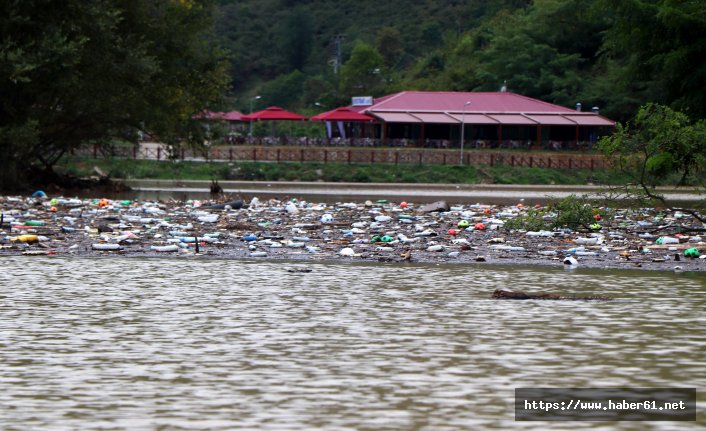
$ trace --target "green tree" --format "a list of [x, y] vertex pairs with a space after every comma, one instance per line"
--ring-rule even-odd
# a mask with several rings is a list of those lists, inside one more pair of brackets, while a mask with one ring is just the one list
[[[602, 138], [599, 142], [599, 149], [614, 162], [615, 166], [631, 175], [641, 194], [650, 199], [657, 199], [666, 205], [665, 199], [655, 187], [669, 181], [674, 181], [679, 186], [697, 186], [704, 190], [704, 180], [706, 173], [706, 120], [692, 122], [687, 115], [663, 105], [649, 103], [642, 106], [633, 121], [624, 126], [618, 124], [613, 135]], [[706, 222], [706, 218], [693, 212], [702, 221]], [[701, 205], [706, 207], [706, 202], [702, 201]]]
[[363, 42], [358, 42], [355, 46], [348, 61], [341, 67], [341, 78], [342, 92], [348, 96], [361, 95], [375, 95], [382, 89], [382, 77], [384, 62], [382, 55], [373, 47]]
[[591, 78], [590, 69], [601, 43], [600, 34], [607, 24], [595, 14], [590, 12], [592, 3], [588, 0], [538, 0], [530, 7], [512, 12], [501, 13], [488, 23], [487, 30], [477, 33], [472, 47], [475, 66], [470, 72], [478, 84], [471, 89], [495, 91], [506, 81], [511, 91], [564, 105], [572, 105], [578, 101], [587, 80]]
[[393, 27], [385, 27], [378, 32], [376, 40], [376, 47], [378, 51], [382, 56], [386, 67], [391, 69], [396, 66], [397, 63], [400, 59], [403, 53], [402, 43], [400, 31]]
[[202, 1], [178, 1], [100, 0], [89, 2], [78, 1], [25, 0], [4, 2], [0, 9], [4, 17], [0, 32], [0, 91], [3, 95], [0, 105], [0, 132], [2, 185], [7, 186], [33, 176], [51, 175], [53, 166], [63, 155], [85, 143], [107, 144], [112, 138], [126, 138], [139, 128], [158, 134], [164, 141], [176, 143], [179, 138], [188, 136], [197, 137], [198, 129], [189, 129], [190, 120], [194, 114], [220, 99], [224, 88], [227, 70], [220, 51], [208, 40], [212, 4]]
[[610, 10], [613, 17], [613, 24], [607, 33], [604, 54], [614, 65], [616, 82], [621, 91], [636, 100], [647, 101], [662, 101], [694, 118], [706, 118], [706, 64], [703, 60], [706, 56], [706, 7], [702, 1], [654, 0], [601, 0], [601, 4], [605, 10]]
[[313, 41], [314, 41], [312, 29], [313, 25], [311, 16], [299, 6], [288, 16], [279, 36], [279, 43], [281, 47], [281, 51], [285, 57], [286, 70], [303, 70], [311, 53]]

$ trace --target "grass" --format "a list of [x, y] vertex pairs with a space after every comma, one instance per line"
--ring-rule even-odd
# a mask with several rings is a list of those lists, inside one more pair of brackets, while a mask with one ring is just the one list
[[629, 181], [625, 175], [607, 170], [578, 170], [500, 166], [411, 165], [321, 163], [304, 163], [240, 162], [234, 163], [216, 162], [164, 161], [118, 159], [100, 159], [74, 157], [63, 160], [57, 167], [58, 171], [78, 176], [92, 176], [96, 166], [114, 178], [138, 179], [219, 180], [297, 181], [408, 183], [470, 184], [487, 183], [503, 184], [574, 185], [596, 184], [605, 185], [620, 185]]

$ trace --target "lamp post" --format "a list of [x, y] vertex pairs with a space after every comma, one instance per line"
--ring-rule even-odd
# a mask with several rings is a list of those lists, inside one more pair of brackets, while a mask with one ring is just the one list
[[[250, 99], [250, 105], [249, 114], [252, 114], [253, 110], [253, 101], [258, 100], [262, 97], [259, 95], [256, 96]], [[252, 137], [253, 127], [253, 121], [251, 120], [250, 119], [249, 136]]]
[[466, 108], [471, 102], [472, 101], [468, 101], [464, 103], [462, 113], [461, 129], [460, 144], [460, 165], [464, 164], [463, 158], [464, 154], [464, 149], [465, 127], [465, 116]]

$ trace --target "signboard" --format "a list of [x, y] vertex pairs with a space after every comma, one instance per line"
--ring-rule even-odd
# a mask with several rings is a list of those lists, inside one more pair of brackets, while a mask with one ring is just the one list
[[351, 105], [354, 106], [369, 106], [373, 105], [373, 97], [371, 96], [360, 96], [358, 97], [352, 97], [352, 100]]

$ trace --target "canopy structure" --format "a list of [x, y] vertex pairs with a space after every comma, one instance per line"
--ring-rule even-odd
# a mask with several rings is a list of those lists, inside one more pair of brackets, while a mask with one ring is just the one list
[[357, 112], [347, 107], [340, 107], [333, 110], [318, 114], [310, 118], [311, 121], [333, 121], [356, 122], [371, 122], [375, 120], [375, 118], [368, 115]]
[[283, 109], [282, 107], [272, 106], [263, 110], [242, 116], [242, 121], [306, 121], [306, 117], [300, 115]]
[[583, 112], [509, 92], [491, 92], [483, 93], [406, 91], [377, 99], [373, 105], [355, 109], [356, 111], [374, 116], [379, 120], [388, 123], [449, 124], [514, 125], [521, 126], [556, 126], [560, 125], [577, 126], [614, 127], [614, 122], [593, 112]]
[[597, 108], [584, 112], [509, 92], [442, 92], [405, 91], [374, 99], [366, 106], [350, 106], [351, 110], [374, 117], [381, 130], [380, 135], [383, 140], [392, 139], [417, 140], [420, 147], [426, 140], [457, 141], [463, 146], [463, 139], [484, 142], [494, 141], [499, 145], [518, 145], [520, 141], [526, 146], [528, 142], [534, 142], [534, 148], [559, 141], [592, 144], [599, 136], [615, 126], [615, 122], [599, 115]]

